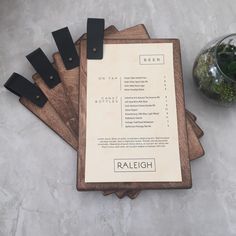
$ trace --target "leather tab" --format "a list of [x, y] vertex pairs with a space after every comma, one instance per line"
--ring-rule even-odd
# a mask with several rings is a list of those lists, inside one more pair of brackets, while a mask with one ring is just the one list
[[31, 64], [39, 75], [40, 75], [49, 88], [53, 88], [54, 87], [61, 82], [58, 74], [41, 48], [39, 48], [37, 49], [28, 55], [26, 57]]
[[47, 102], [47, 98], [46, 97], [39, 88], [22, 76], [16, 73], [13, 73], [8, 80], [4, 85], [5, 89], [6, 88], [13, 93], [20, 97], [24, 97], [30, 100], [31, 102], [40, 107], [43, 107], [46, 102]]
[[90, 18], [87, 21], [87, 59], [102, 59], [103, 57], [103, 48], [104, 30], [104, 19]]
[[65, 66], [67, 70], [72, 69], [79, 66], [80, 61], [71, 35], [69, 31], [68, 27], [66, 27], [59, 30], [52, 32], [53, 37], [56, 43], [57, 47], [59, 51]]

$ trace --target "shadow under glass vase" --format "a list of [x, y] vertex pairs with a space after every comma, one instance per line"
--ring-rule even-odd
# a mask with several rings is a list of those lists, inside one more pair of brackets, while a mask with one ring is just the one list
[[214, 101], [218, 104], [225, 105], [229, 105], [236, 102], [236, 34], [232, 34], [216, 40], [207, 45], [200, 53], [197, 57], [194, 64], [193, 69], [193, 77], [196, 84], [198, 88], [205, 96]]

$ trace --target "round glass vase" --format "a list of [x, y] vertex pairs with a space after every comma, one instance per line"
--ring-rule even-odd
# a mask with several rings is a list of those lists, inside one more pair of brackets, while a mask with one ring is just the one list
[[193, 77], [196, 84], [199, 89], [205, 96], [219, 104], [225, 105], [229, 105], [236, 102], [236, 34], [232, 34], [227, 36], [226, 36], [212, 42], [205, 47], [196, 58], [193, 68]]

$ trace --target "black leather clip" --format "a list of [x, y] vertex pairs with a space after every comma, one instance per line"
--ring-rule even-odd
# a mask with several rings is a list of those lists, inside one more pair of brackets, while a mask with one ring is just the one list
[[20, 97], [24, 97], [28, 99], [33, 103], [42, 108], [47, 101], [47, 99], [46, 97], [39, 88], [22, 76], [16, 73], [13, 73], [8, 80], [4, 85], [5, 89], [6, 88], [13, 93]]
[[66, 27], [59, 30], [52, 32], [53, 37], [56, 43], [58, 49], [63, 60], [65, 66], [67, 70], [72, 69], [79, 66], [80, 60], [75, 47], [72, 37], [69, 31], [68, 27]]
[[41, 48], [39, 48], [37, 49], [28, 55], [26, 57], [31, 64], [39, 75], [40, 75], [49, 88], [53, 88], [54, 87], [59, 83], [61, 82], [58, 74]]
[[87, 59], [102, 59], [103, 57], [103, 48], [104, 30], [104, 19], [90, 18], [88, 18], [87, 23]]

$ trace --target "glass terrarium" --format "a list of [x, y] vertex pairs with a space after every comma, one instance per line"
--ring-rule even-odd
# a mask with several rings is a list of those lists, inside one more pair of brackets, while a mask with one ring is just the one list
[[209, 98], [220, 104], [226, 105], [231, 104], [236, 101], [236, 34], [232, 34], [221, 38], [211, 43], [201, 51], [195, 61], [193, 69], [193, 77], [200, 91]]

